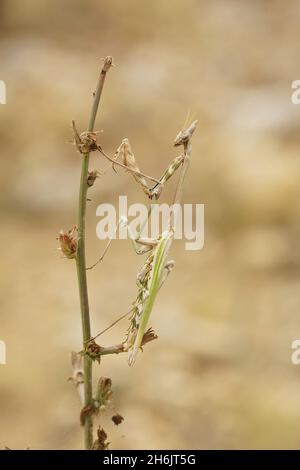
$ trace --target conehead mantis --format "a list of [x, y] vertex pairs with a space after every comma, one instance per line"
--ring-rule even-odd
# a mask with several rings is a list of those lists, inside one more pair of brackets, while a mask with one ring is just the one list
[[[163, 232], [159, 238], [155, 240], [147, 240], [146, 246], [150, 246], [150, 252], [144, 265], [137, 278], [137, 283], [139, 287], [138, 295], [135, 304], [135, 308], [131, 317], [126, 339], [124, 343], [124, 348], [128, 353], [128, 364], [132, 366], [143, 343], [143, 338], [147, 331], [148, 322], [158, 293], [166, 278], [174, 266], [174, 260], [168, 261], [169, 252], [173, 241], [176, 221], [176, 216], [173, 210], [169, 223], [169, 230]], [[173, 202], [173, 207], [181, 202], [182, 193], [182, 189], [191, 154], [191, 137], [196, 128], [197, 121], [195, 121], [185, 130], [180, 132], [176, 137], [174, 143], [175, 146], [183, 145], [184, 149], [183, 155], [175, 158], [161, 177], [159, 185], [155, 185], [152, 189], [152, 193], [166, 182], [181, 165], [181, 170]], [[140, 244], [145, 244], [145, 240], [139, 238], [134, 241]]]
[[[126, 226], [137, 254], [147, 253], [146, 261], [137, 276], [138, 293], [132, 309], [128, 312], [130, 319], [126, 337], [122, 344], [122, 351], [128, 352], [128, 362], [130, 366], [134, 364], [138, 353], [144, 344], [156, 338], [152, 329], [147, 329], [150, 316], [158, 293], [164, 282], [174, 266], [174, 261], [168, 261], [169, 252], [173, 241], [176, 221], [176, 212], [172, 210], [169, 222], [169, 229], [165, 231], [156, 239], [140, 238], [141, 228], [138, 237], [134, 237], [125, 217], [118, 223]], [[191, 155], [191, 138], [197, 126], [196, 120], [187, 128], [179, 132], [174, 141], [174, 147], [183, 146], [183, 153], [175, 158], [152, 188], [148, 187], [145, 175], [141, 173], [137, 164], [128, 139], [123, 140], [115, 155], [114, 159], [109, 158], [114, 166], [118, 159], [121, 155], [123, 165], [133, 176], [150, 199], [158, 199], [165, 183], [169, 180], [176, 170], [180, 168], [180, 173], [173, 200], [173, 209], [181, 203], [183, 186]], [[95, 336], [93, 340], [109, 328], [106, 328], [103, 332]], [[151, 208], [148, 213], [148, 218], [151, 213]], [[116, 321], [111, 325], [116, 325]]]

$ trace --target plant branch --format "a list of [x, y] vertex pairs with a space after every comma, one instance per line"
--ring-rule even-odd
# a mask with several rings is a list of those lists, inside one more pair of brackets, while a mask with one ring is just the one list
[[[82, 161], [78, 211], [78, 242], [76, 260], [81, 311], [83, 343], [89, 340], [91, 336], [89, 306], [87, 286], [86, 269], [85, 240], [85, 227], [86, 205], [88, 184], [87, 183], [89, 163], [89, 153], [82, 154]], [[99, 78], [90, 115], [88, 126], [88, 132], [93, 132], [97, 113], [102, 92], [107, 72], [112, 65], [112, 57], [106, 57]], [[85, 356], [83, 365], [84, 373], [84, 406], [92, 405], [92, 362], [90, 358]], [[85, 449], [91, 449], [93, 442], [93, 426], [92, 417], [88, 415], [84, 425], [84, 439]]]
[[122, 343], [108, 347], [101, 347], [101, 350], [99, 354], [100, 356], [104, 355], [117, 354], [124, 352], [126, 352], [124, 348], [124, 344]]

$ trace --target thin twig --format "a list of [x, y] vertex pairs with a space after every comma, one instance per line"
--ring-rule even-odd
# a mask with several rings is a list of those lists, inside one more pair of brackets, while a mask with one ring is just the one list
[[[101, 255], [97, 261], [92, 265], [90, 267], [86, 268], [86, 270], [90, 270], [94, 268], [99, 262], [103, 261], [104, 257], [108, 250], [112, 242], [113, 238], [113, 235], [109, 240], [104, 249]], [[115, 229], [114, 234], [114, 236], [119, 228], [119, 226], [123, 224], [122, 216], [118, 223]]]
[[94, 340], [103, 334], [110, 329], [127, 316], [133, 311], [135, 307], [132, 307], [130, 310], [121, 316], [107, 327], [96, 335], [85, 342], [88, 343]]

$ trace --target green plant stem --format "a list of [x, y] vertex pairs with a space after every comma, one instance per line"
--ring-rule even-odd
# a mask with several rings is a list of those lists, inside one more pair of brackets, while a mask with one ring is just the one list
[[[91, 338], [90, 317], [87, 285], [86, 268], [85, 241], [85, 223], [86, 211], [87, 191], [88, 187], [87, 183], [89, 163], [89, 153], [82, 155], [82, 162], [80, 184], [78, 212], [78, 222], [77, 226], [78, 232], [78, 241], [76, 261], [77, 269], [81, 314], [82, 326], [83, 344]], [[100, 75], [95, 93], [91, 112], [88, 125], [88, 131], [92, 132], [94, 129], [95, 122], [103, 87], [107, 72], [112, 65], [112, 57], [106, 57]], [[84, 406], [92, 404], [92, 362], [90, 358], [85, 355], [83, 364], [84, 370]], [[91, 449], [93, 442], [93, 424], [91, 416], [87, 416], [84, 426], [84, 445], [86, 450]]]

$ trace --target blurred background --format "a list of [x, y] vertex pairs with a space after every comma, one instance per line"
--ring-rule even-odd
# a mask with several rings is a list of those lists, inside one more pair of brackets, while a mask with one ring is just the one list
[[[1, 313], [0, 338], [7, 344], [7, 365], [0, 365], [0, 446], [16, 449], [76, 449], [82, 447], [82, 430], [79, 425], [80, 404], [74, 387], [66, 381], [71, 374], [70, 351], [80, 349], [81, 331], [75, 263], [61, 258], [55, 239], [59, 230], [71, 228], [76, 222], [80, 157], [70, 142], [72, 118], [82, 132], [86, 128], [93, 92], [103, 57], [113, 54], [116, 66], [108, 74], [96, 128], [103, 131], [100, 138], [103, 148], [112, 155], [124, 137], [129, 137], [142, 171], [158, 177], [177, 152], [171, 144], [189, 114], [200, 121], [194, 137], [193, 157], [184, 192], [184, 202], [205, 203], [205, 245], [203, 251], [185, 251], [183, 241], [176, 241], [172, 251], [177, 265], [157, 300], [150, 323], [160, 338], [147, 346], [133, 369], [128, 367], [125, 355], [105, 357], [95, 369], [95, 381], [100, 375], [112, 377], [116, 407], [126, 420], [115, 429], [107, 416], [101, 420], [113, 449], [183, 449], [300, 448], [300, 368], [291, 363], [291, 341], [300, 338], [300, 254], [299, 249], [300, 221], [300, 107], [291, 103], [291, 82], [299, 78], [299, 1], [254, 0], [248, 3], [237, 0], [155, 0], [147, 3], [136, 0], [0, 0], [0, 78], [7, 84], [7, 105], [0, 105], [1, 191]], [[142, 263], [126, 241], [117, 241], [102, 264], [88, 274], [93, 333], [99, 331], [127, 310], [136, 295], [135, 276]], [[96, 238], [96, 207], [103, 202], [118, 203], [118, 194], [127, 194], [130, 202], [147, 202], [131, 177], [119, 170], [117, 176], [100, 156], [92, 155], [91, 167], [105, 173], [90, 191], [87, 222], [87, 263], [93, 263], [105, 244]], [[127, 327], [126, 319], [101, 339], [104, 346], [121, 340]], [[174, 187], [174, 181], [164, 193], [161, 201], [168, 201]]]

